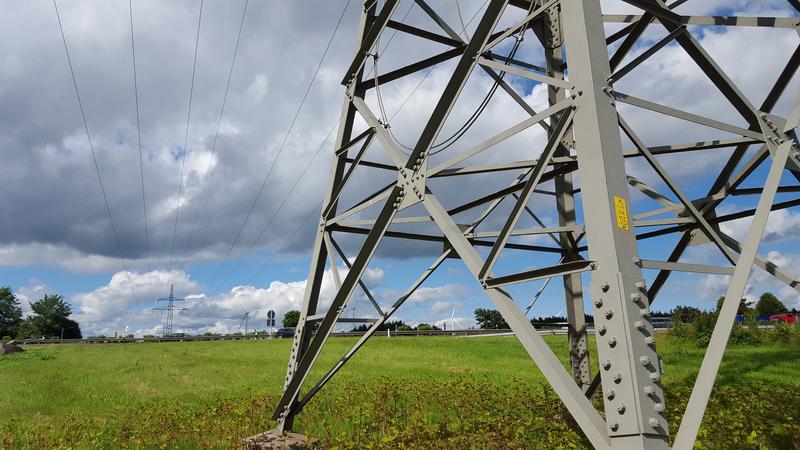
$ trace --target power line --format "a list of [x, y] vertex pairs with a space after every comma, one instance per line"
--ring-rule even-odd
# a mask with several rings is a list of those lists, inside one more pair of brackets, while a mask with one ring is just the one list
[[323, 149], [339, 123], [338, 119], [337, 121], [327, 134], [325, 139], [317, 149], [314, 154], [300, 174], [277, 208], [261, 230], [256, 238], [245, 253], [238, 259], [236, 264], [221, 283], [224, 284], [237, 269], [255, 247], [282, 209], [294, 191], [300, 183], [311, 166]]
[[196, 66], [199, 44], [199, 39], [202, 19], [202, 15], [204, 0], [200, 0], [200, 4], [197, 28], [196, 39], [190, 88], [188, 108], [186, 124], [185, 139], [183, 149], [181, 156], [181, 163], [178, 198], [177, 200], [173, 233], [170, 248], [169, 272], [171, 271], [173, 259], [175, 239], [176, 237], [182, 192], [184, 170], [186, 158], [188, 153], [188, 140], [191, 114], [196, 71]]
[[[272, 222], [274, 218], [280, 211], [299, 182], [313, 161], [317, 156], [329, 138], [333, 130], [339, 122], [337, 121], [304, 170], [284, 199], [279, 207], [269, 220], [247, 252], [239, 260], [234, 270], [229, 273], [225, 281], [232, 275], [252, 249]], [[269, 258], [245, 284], [250, 284], [260, 272], [270, 264], [274, 258], [279, 254], [288, 246], [288, 242], [299, 232], [305, 222], [309, 219], [310, 215], [300, 222], [300, 223], [280, 248], [274, 253]], [[401, 111], [418, 90], [421, 85], [429, 76], [436, 66], [433, 66], [420, 81], [392, 115], [392, 120]], [[488, 1], [485, 1], [472, 16], [467, 25], [471, 24]], [[385, 51], [391, 43], [397, 32], [395, 29], [393, 33], [389, 38], [381, 53]], [[413, 2], [401, 20], [401, 23], [404, 22], [414, 6]], [[321, 207], [321, 205], [311, 211], [312, 213]], [[375, 70], [374, 65], [370, 72]]]
[[[302, 180], [307, 172], [322, 150], [339, 123], [338, 118], [316, 151], [301, 173], [295, 180], [293, 185], [284, 197], [278, 206], [247, 250], [237, 261], [234, 267], [222, 281], [223, 284], [233, 275], [261, 239], [263, 235], [283, 208], [291, 195]], [[400, 22], [404, 22], [416, 3], [412, 1], [410, 6], [406, 11]], [[398, 31], [394, 30], [383, 49], [384, 52], [391, 43]], [[294, 236], [299, 230], [299, 226], [293, 234]], [[374, 66], [368, 75], [374, 71]]]
[[114, 222], [105, 188], [90, 133], [76, 77], [62, 23], [57, 3], [57, 0], [53, 0], [55, 10], [68, 64], [86, 135], [94, 167], [98, 178], [98, 182], [107, 214], [115, 240], [120, 259], [128, 281], [132, 296], [139, 304], [139, 300], [132, 282], [125, 258], [122, 251], [119, 236]]
[[181, 262], [179, 270], [183, 270], [185, 261], [188, 257], [198, 221], [204, 201], [206, 188], [213, 160], [226, 105], [229, 93], [232, 76], [238, 52], [240, 40], [247, 11], [249, 0], [245, 0], [238, 32], [235, 44], [232, 58], [228, 74], [226, 86], [219, 117], [213, 141], [208, 163], [202, 186], [199, 202], [190, 233], [186, 249], [185, 257]]
[[316, 207], [312, 209], [309, 213], [299, 224], [293, 232], [283, 243], [276, 252], [272, 254], [268, 260], [257, 270], [245, 284], [251, 284], [258, 274], [264, 269], [270, 265], [272, 261], [275, 257], [283, 252], [288, 246], [288, 245], [306, 222], [314, 215], [314, 213], [321, 209], [323, 203], [319, 203]]
[[133, 79], [136, 109], [136, 116], [137, 134], [139, 157], [141, 189], [142, 193], [142, 202], [143, 218], [145, 237], [148, 278], [151, 294], [154, 295], [154, 291], [152, 279], [152, 270], [150, 256], [149, 231], [148, 229], [147, 208], [145, 186], [142, 142], [141, 135], [140, 114], [138, 85], [136, 65], [135, 39], [132, 6], [132, 0], [129, 0], [129, 10], [131, 37], [132, 65], [133, 71]]
[[[489, 91], [476, 109], [463, 125], [454, 133], [440, 142], [431, 146], [431, 150], [430, 155], [432, 156], [446, 150], [458, 141], [470, 129], [485, 110], [496, 91], [499, 86], [499, 81], [495, 81]], [[400, 148], [405, 150], [405, 154], [409, 155], [413, 149], [403, 144], [393, 133], [390, 123], [397, 114], [434, 70], [436, 65], [428, 70], [426, 74], [420, 81], [412, 91], [411, 96], [407, 97], [398, 110], [389, 119], [383, 106], [383, 102], [378, 78], [375, 79], [375, 90], [379, 106], [381, 117], [386, 127], [387, 132]], [[460, 9], [458, 8], [458, 13], [462, 26], [462, 30], [467, 40], [470, 39], [466, 31], [466, 29], [476, 18], [488, 1], [483, 3], [466, 24], [464, 24]], [[509, 55], [507, 57], [512, 59], [518, 49], [525, 31], [525, 26], [518, 35]], [[373, 68], [376, 73], [378, 70], [378, 55], [373, 56]], [[505, 72], [500, 73], [500, 81], [505, 77]], [[530, 13], [533, 6], [533, 2], [528, 12]], [[456, 0], [457, 8], [460, 3]]]
[[236, 245], [248, 221], [252, 214], [285, 146], [289, 136], [308, 97], [309, 93], [327, 55], [333, 41], [339, 29], [347, 9], [351, 0], [347, 1], [339, 17], [334, 30], [328, 42], [312, 77], [291, 122], [282, 142], [279, 147], [271, 165], [260, 187], [254, 200], [251, 205], [245, 218], [223, 260], [219, 266], [209, 286], [209, 290], [214, 285], [222, 269], [227, 262], [233, 249]]
[[[236, 271], [243, 261], [250, 253], [285, 205], [289, 198], [296, 188], [301, 180], [321, 151], [324, 147], [327, 141], [339, 122], [337, 120], [322, 143], [284, 198], [279, 206], [262, 229], [253, 243], [249, 247], [245, 253], [237, 262], [234, 268], [225, 278], [222, 283], [226, 282], [230, 277]], [[429, 76], [435, 67], [434, 65], [426, 74], [406, 98], [392, 115], [392, 119], [401, 111], [418, 90], [421, 85]], [[270, 264], [274, 257], [282, 252], [288, 244], [284, 243], [279, 250], [274, 253], [245, 284], [249, 284], [255, 277], [259, 273]], [[293, 238], [299, 231], [308, 218], [307, 216], [293, 232], [287, 242]], [[488, 2], [484, 2], [470, 19], [467, 25], [471, 24], [477, 16], [480, 11]], [[393, 33], [389, 38], [386, 44], [381, 52], [385, 51], [391, 43], [397, 32], [395, 29]], [[414, 4], [413, 1], [411, 5], [408, 9], [401, 20], [401, 24], [405, 20], [413, 8]], [[319, 208], [317, 206], [312, 212]], [[374, 66], [371, 71], [375, 70]]]

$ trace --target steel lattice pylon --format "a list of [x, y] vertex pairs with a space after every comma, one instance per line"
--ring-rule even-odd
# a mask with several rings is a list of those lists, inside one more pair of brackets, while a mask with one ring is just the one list
[[[355, 54], [343, 80], [346, 91], [330, 177], [312, 255], [310, 272], [283, 393], [274, 415], [279, 433], [291, 430], [294, 417], [396, 310], [449, 258], [459, 258], [501, 314], [592, 444], [597, 448], [668, 449], [669, 428], [661, 385], [662, 365], [656, 350], [649, 307], [672, 272], [732, 275], [726, 297], [673, 448], [692, 448], [751, 269], [757, 265], [796, 289], [799, 283], [775, 264], [756, 255], [770, 212], [800, 204], [796, 197], [776, 203], [776, 196], [797, 193], [799, 187], [779, 185], [784, 172], [798, 180], [798, 153], [794, 131], [800, 119], [797, 105], [785, 119], [771, 113], [800, 64], [799, 46], [782, 72], [763, 82], [771, 86], [765, 100], [756, 108], [700, 44], [688, 26], [733, 26], [795, 28], [798, 18], [771, 18], [684, 16], [675, 11], [687, 0], [623, 0], [642, 11], [641, 15], [603, 15], [599, 0], [489, 0], [471, 37], [465, 41], [425, 0], [415, 0], [437, 29], [432, 31], [393, 20], [399, 0], [364, 1]], [[717, 89], [722, 101], [733, 107], [743, 126], [683, 111], [617, 91], [613, 86], [667, 45], [680, 46]], [[469, 149], [451, 149], [443, 156], [432, 150], [469, 78], [481, 70], [529, 116]], [[449, 60], [454, 62], [451, 75], [414, 145], [406, 152], [387, 125], [367, 104], [377, 88]], [[362, 278], [383, 238], [428, 241], [444, 246], [440, 255], [387, 310], [376, 301]], [[568, 373], [508, 292], [510, 285], [562, 277], [567, 306], [572, 374]], [[368, 332], [319, 380], [301, 395], [301, 389], [316, 359], [351, 297], [359, 287], [378, 311]], [[621, 104], [720, 132], [723, 139], [648, 147], [616, 106]], [[662, 157], [732, 149], [706, 196], [691, 199], [668, 172]], [[364, 69], [387, 28], [433, 44], [446, 46], [448, 50], [369, 78]], [[546, 131], [546, 145], [529, 153], [534, 159], [461, 165], [465, 161], [529, 129], [540, 127]], [[491, 174], [508, 177], [507, 186], [448, 208], [437, 193], [447, 192], [446, 186], [466, 186], [471, 177]], [[365, 171], [394, 172], [397, 180], [340, 210], [343, 190]], [[523, 43], [541, 50], [547, 68], [500, 54], [498, 46], [530, 28], [538, 38]], [[522, 217], [535, 216], [529, 205], [533, 195], [554, 197], [558, 226], [524, 229], [518, 227]], [[591, 376], [581, 275], [586, 275], [597, 337], [598, 374]], [[536, 112], [505, 75], [548, 86], [549, 108]], [[496, 276], [499, 259], [508, 250], [530, 252], [538, 268]], [[716, 247], [729, 265], [696, 264], [679, 261], [689, 246], [703, 244]], [[676, 236], [674, 250], [660, 260], [642, 259], [639, 254], [653, 238]], [[625, 160], [641, 160], [657, 175], [667, 194], [628, 173]], [[756, 207], [723, 215], [718, 206], [732, 195], [758, 195]], [[318, 311], [323, 274], [330, 263], [337, 291], [327, 312]], [[719, 224], [752, 216], [750, 229], [741, 244], [721, 230]], [[629, 55], [644, 32], [657, 27], [667, 35], [634, 58]], [[350, 260], [333, 235], [363, 236], [355, 258]], [[642, 194], [661, 207], [634, 214], [630, 193]], [[558, 247], [530, 244], [519, 237], [548, 234]], [[604, 413], [597, 411], [589, 399], [602, 385]], [[642, 269], [659, 271], [648, 289]], [[356, 220], [372, 206], [381, 209], [374, 218]], [[621, 30], [606, 36], [605, 23], [624, 24]], [[337, 258], [350, 269], [343, 278], [338, 272]], [[512, 27], [497, 27], [508, 16], [516, 17]], [[366, 158], [376, 153], [386, 156], [386, 164]], [[741, 188], [745, 180], [756, 181], [758, 188]], [[481, 227], [494, 222], [503, 225], [498, 231]], [[560, 258], [557, 263], [540, 264], [554, 255]], [[407, 211], [423, 211], [422, 215], [402, 216]], [[624, 150], [622, 135], [634, 147]], [[540, 188], [552, 182], [552, 193]], [[789, 1], [799, 12], [800, 3]]]

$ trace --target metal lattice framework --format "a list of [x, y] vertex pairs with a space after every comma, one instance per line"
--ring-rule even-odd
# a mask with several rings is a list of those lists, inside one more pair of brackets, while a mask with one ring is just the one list
[[[672, 272], [729, 275], [732, 279], [673, 447], [687, 449], [693, 446], [751, 270], [756, 265], [796, 289], [799, 282], [778, 266], [757, 254], [770, 212], [799, 205], [800, 186], [780, 184], [783, 176], [797, 181], [800, 158], [793, 130], [800, 120], [798, 105], [784, 118], [772, 113], [800, 64], [800, 46], [780, 73], [770, 75], [766, 98], [756, 107], [701, 45], [689, 26], [764, 27], [795, 29], [798, 18], [684, 16], [675, 11], [687, 0], [623, 0], [642, 11], [640, 15], [602, 15], [599, 0], [489, 0], [470, 39], [465, 40], [425, 0], [415, 0], [435, 31], [393, 20], [399, 0], [364, 1], [355, 53], [343, 80], [346, 91], [330, 177], [315, 241], [308, 283], [282, 396], [274, 415], [279, 432], [290, 431], [296, 415], [361, 347], [448, 258], [460, 259], [508, 324], [592, 444], [597, 448], [668, 449], [669, 428], [661, 385], [662, 365], [656, 350], [649, 308]], [[679, 46], [713, 85], [721, 101], [735, 110], [736, 122], [701, 116], [620, 92], [613, 87], [666, 46]], [[440, 156], [436, 141], [469, 79], [483, 72], [527, 114], [525, 119], [467, 149], [454, 146]], [[376, 89], [446, 61], [452, 64], [451, 76], [412, 147], [406, 150], [368, 104]], [[390, 307], [380, 307], [362, 277], [384, 239], [417, 240], [444, 246], [440, 254]], [[562, 365], [509, 293], [511, 285], [562, 277], [568, 312], [571, 374]], [[624, 115], [633, 109], [699, 126], [719, 135], [719, 139], [647, 147]], [[387, 28], [446, 50], [370, 78], [364, 69]], [[714, 152], [715, 158], [727, 158], [706, 195], [693, 199], [668, 171], [663, 158], [680, 154], [687, 165], [701, 152]], [[337, 322], [370, 321], [369, 331], [320, 379], [300, 394], [312, 367]], [[493, 149], [501, 159], [500, 144], [518, 134], [541, 127], [547, 135], [544, 147], [530, 150], [531, 159], [471, 164], [472, 158]], [[477, 186], [486, 174], [507, 177], [507, 186], [446, 208], [440, 194], [465, 186]], [[343, 190], [370, 172], [391, 173], [392, 183], [343, 208]], [[513, 44], [528, 46], [544, 55], [547, 67], [539, 67], [498, 49], [529, 29], [539, 38]], [[592, 376], [584, 312], [583, 278], [588, 284], [597, 338], [598, 373]], [[547, 86], [549, 107], [535, 112], [510, 77]], [[356, 289], [364, 293], [376, 310], [376, 317], [359, 319], [340, 317]], [[726, 265], [695, 264], [680, 260], [691, 245], [715, 246]], [[554, 199], [558, 226], [545, 226], [530, 207], [533, 197]], [[639, 257], [653, 239], [667, 236], [677, 239], [674, 249], [659, 260]], [[326, 313], [319, 311], [322, 276], [330, 267], [337, 291]], [[753, 220], [742, 243], [722, 231], [719, 224], [749, 217]], [[640, 161], [660, 179], [658, 184], [644, 182], [627, 171], [625, 161]], [[732, 212], [718, 209], [730, 196], [752, 196], [754, 208]], [[497, 264], [509, 251], [524, 252], [527, 270], [506, 271], [515, 263]], [[649, 29], [666, 35], [634, 57], [633, 50]], [[353, 259], [342, 250], [340, 235], [361, 237]], [[589, 399], [602, 385], [604, 412], [597, 411]], [[533, 244], [524, 237], [549, 236], [556, 246]], [[634, 211], [630, 199], [635, 194], [647, 199], [641, 212]], [[658, 271], [649, 288], [641, 271]], [[522, 218], [537, 220], [538, 228], [521, 228]], [[622, 24], [620, 31], [607, 35], [604, 24]], [[339, 274], [337, 259], [349, 268], [345, 276]], [[497, 26], [513, 16], [513, 27]], [[800, 12], [800, 1], [788, 2]], [[758, 187], [741, 187], [746, 180]], [[623, 135], [632, 147], [623, 148]]]
[[183, 304], [186, 300], [183, 298], [178, 298], [174, 296], [174, 285], [171, 285], [169, 297], [156, 299], [156, 302], [164, 305], [153, 309], [155, 311], [161, 311], [162, 313], [166, 312], [164, 319], [162, 335], [165, 337], [174, 335], [173, 334], [174, 315], [176, 311], [179, 315], [182, 311], [187, 311], [187, 308], [176, 305], [176, 304]]

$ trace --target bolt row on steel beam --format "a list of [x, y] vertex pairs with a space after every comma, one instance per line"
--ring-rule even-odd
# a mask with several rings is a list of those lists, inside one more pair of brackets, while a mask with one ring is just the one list
[[[413, 0], [436, 27], [403, 23], [392, 18], [400, 0], [364, 1], [355, 52], [342, 80], [346, 93], [299, 322], [282, 395], [273, 416], [279, 432], [292, 430], [295, 417], [396, 311], [448, 260], [459, 259], [509, 325], [590, 442], [597, 448], [668, 449], [669, 428], [661, 383], [663, 367], [655, 345], [649, 309], [673, 272], [731, 276], [731, 283], [687, 409], [680, 423], [673, 448], [693, 447], [738, 305], [752, 268], [759, 267], [799, 291], [800, 282], [776, 264], [757, 254], [770, 212], [800, 205], [800, 198], [776, 200], [776, 196], [800, 193], [800, 185], [780, 185], [785, 170], [800, 181], [800, 155], [794, 130], [800, 121], [800, 107], [796, 104], [787, 118], [771, 113], [800, 66], [800, 45], [775, 80], [764, 80], [769, 92], [758, 109], [691, 33], [694, 26], [798, 28], [799, 18], [704, 16], [683, 16], [678, 8], [688, 0], [623, 0], [643, 11], [636, 15], [603, 15], [599, 0], [489, 0], [469, 38], [461, 35], [436, 11], [441, 5]], [[679, 46], [741, 117], [744, 127], [621, 92], [613, 86], [671, 45]], [[436, 143], [474, 74], [484, 73], [526, 117], [466, 148], [456, 145], [439, 158]], [[396, 141], [386, 117], [372, 107], [381, 87], [449, 61], [450, 76], [408, 152]], [[441, 253], [394, 302], [380, 305], [363, 276], [386, 238], [427, 242], [441, 246]], [[553, 278], [562, 280], [569, 326], [569, 373], [525, 316]], [[648, 146], [634, 125], [616, 107], [620, 103], [722, 134], [719, 139]], [[658, 157], [680, 154], [690, 161], [697, 152], [717, 151], [733, 149], [705, 196], [692, 198]], [[433, 47], [448, 49], [365, 80], [364, 68], [371, 58], [390, 58], [392, 53], [374, 54], [376, 43], [388, 28]], [[337, 323], [368, 322], [368, 332], [304, 393], [311, 369]], [[467, 163], [472, 158], [507, 154], [509, 139], [522, 134], [544, 132], [547, 141], [523, 160], [493, 158], [480, 163]], [[537, 39], [524, 41], [545, 56], [546, 68], [497, 51], [498, 46], [531, 30]], [[445, 208], [449, 189], [464, 190], [470, 179], [509, 178], [504, 185], [475, 190], [469, 199]], [[680, 260], [690, 245], [712, 245], [726, 265], [697, 264]], [[534, 109], [510, 77], [547, 87], [548, 106], [541, 111]], [[677, 235], [678, 243], [661, 260], [639, 258], [639, 250], [653, 239]], [[525, 312], [503, 287], [544, 280]], [[357, 288], [374, 308], [376, 317], [347, 318], [343, 316]], [[510, 250], [529, 252], [528, 263], [514, 273], [495, 273], [499, 262]], [[634, 158], [644, 161], [660, 182], [654, 185], [627, 173], [624, 160]], [[756, 207], [718, 215], [718, 207], [732, 196], [757, 196]], [[752, 217], [751, 228], [741, 243], [721, 230], [720, 224]], [[597, 336], [596, 349], [589, 348], [584, 317], [584, 290], [591, 300]], [[327, 267], [337, 290], [327, 311], [320, 311], [320, 290]], [[532, 199], [551, 202], [558, 225], [547, 225], [532, 207]], [[360, 185], [373, 173], [396, 175], [396, 180], [367, 192]], [[653, 45], [641, 45], [643, 33], [657, 26], [667, 33]], [[659, 206], [634, 213], [631, 192]], [[517, 9], [510, 27], [497, 29], [508, 9]], [[519, 239], [528, 236], [546, 236], [550, 245], [537, 245]], [[591, 396], [602, 389], [603, 413], [592, 405]], [[625, 27], [606, 37], [603, 23], [619, 23]], [[642, 270], [658, 271], [649, 288]], [[591, 374], [590, 352], [599, 362], [600, 372]], [[768, 167], [766, 181], [755, 180], [759, 167]], [[521, 220], [533, 220], [539, 227], [521, 227]], [[741, 187], [746, 180], [761, 183], [756, 187]], [[624, 150], [621, 134], [634, 146]], [[339, 259], [348, 268], [346, 275], [339, 272]], [[589, 274], [590, 284], [584, 287], [581, 274]], [[349, 254], [344, 243], [359, 243]], [[609, 44], [623, 41], [609, 54]]]

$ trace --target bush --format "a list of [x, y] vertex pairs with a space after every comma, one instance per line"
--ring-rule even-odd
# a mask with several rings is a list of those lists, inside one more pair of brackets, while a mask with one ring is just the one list
[[695, 342], [698, 347], [701, 348], [707, 347], [710, 341], [716, 323], [717, 317], [717, 313], [703, 313], [694, 324], [695, 330]]
[[12, 340], [12, 337], [7, 335], [6, 335], [2, 337], [2, 341], [8, 341]]
[[787, 344], [794, 343], [792, 344], [800, 345], [800, 325], [795, 324], [795, 325], [780, 322], [775, 325], [775, 327], [766, 331], [765, 333], [769, 341]]
[[[765, 324], [756, 321], [752, 314], [746, 314], [746, 323], [734, 323], [728, 341], [729, 345], [757, 345], [774, 343], [795, 344], [800, 345], [800, 325], [787, 324], [782, 322], [769, 322], [775, 327], [764, 329], [758, 326]], [[669, 332], [670, 336], [683, 342], [693, 343], [700, 348], [708, 347], [717, 319], [717, 314], [705, 312], [701, 314], [694, 322], [690, 323], [675, 322]]]
[[758, 345], [764, 343], [766, 339], [765, 340], [764, 332], [757, 326], [755, 321], [749, 321], [744, 325], [738, 323], [734, 323], [728, 343], [732, 345]]
[[688, 342], [692, 342], [696, 340], [697, 336], [695, 324], [689, 323], [676, 322], [669, 331], [669, 335], [682, 341]]

